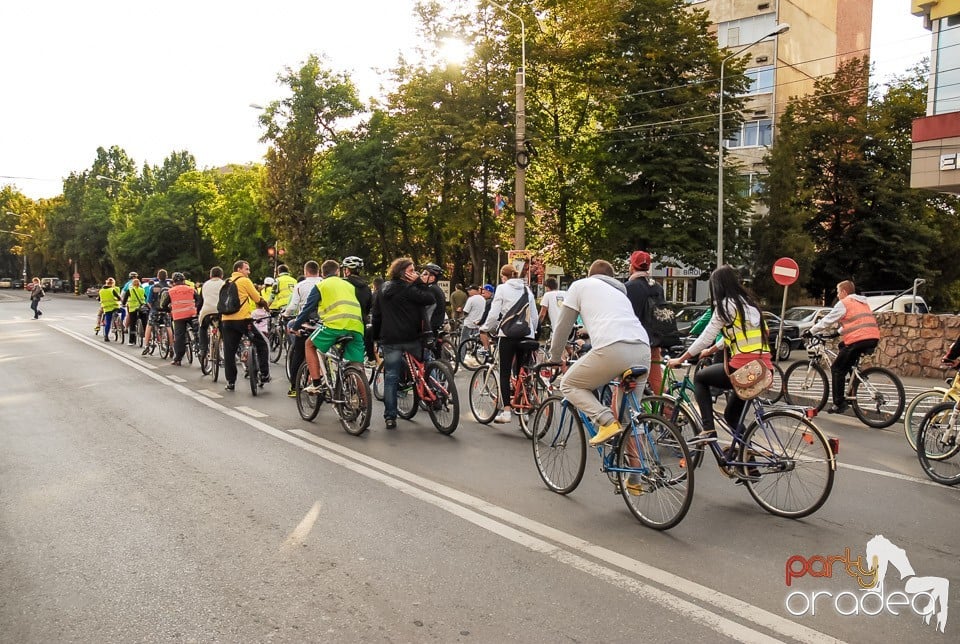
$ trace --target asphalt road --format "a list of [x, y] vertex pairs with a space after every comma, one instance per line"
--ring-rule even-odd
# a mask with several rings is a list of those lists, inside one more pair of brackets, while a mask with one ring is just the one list
[[[832, 496], [817, 514], [797, 522], [768, 515], [709, 462], [697, 472], [694, 504], [684, 521], [668, 533], [649, 530], [633, 519], [590, 453], [585, 482], [567, 498], [548, 492], [538, 477], [530, 447], [516, 426], [481, 426], [472, 421], [466, 399], [466, 377], [458, 376], [463, 401], [461, 426], [450, 438], [437, 433], [423, 413], [391, 432], [383, 430], [378, 403], [371, 431], [358, 439], [342, 432], [331, 409], [323, 409], [314, 424], [302, 421], [281, 377], [256, 398], [241, 388], [228, 394], [193, 367], [176, 368], [131, 348], [104, 343], [92, 333], [97, 302], [64, 294], [45, 298], [43, 319], [32, 321], [25, 294], [0, 291], [0, 640], [14, 642], [89, 641], [436, 641], [447, 642], [666, 641], [956, 641], [960, 626], [959, 490], [928, 482], [898, 427], [872, 431], [851, 417], [820, 416], [815, 422], [840, 441], [839, 466]], [[815, 556], [857, 559], [877, 534], [891, 540], [913, 567], [904, 581], [892, 566], [883, 581], [889, 609], [877, 611], [838, 558], [827, 568]], [[945, 635], [903, 606], [897, 592], [928, 577], [944, 578], [950, 584]], [[787, 561], [799, 573], [787, 581]]]

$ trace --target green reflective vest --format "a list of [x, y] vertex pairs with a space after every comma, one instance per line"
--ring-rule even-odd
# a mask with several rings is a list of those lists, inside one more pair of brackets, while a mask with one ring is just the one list
[[356, 296], [355, 287], [347, 281], [339, 277], [331, 276], [323, 279], [316, 285], [321, 297], [318, 309], [321, 322], [327, 328], [339, 330], [349, 330], [363, 334], [364, 328], [360, 304]]

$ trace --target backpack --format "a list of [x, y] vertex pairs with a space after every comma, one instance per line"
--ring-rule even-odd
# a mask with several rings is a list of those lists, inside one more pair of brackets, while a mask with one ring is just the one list
[[[151, 289], [150, 299], [155, 305], [155, 309], [158, 311], [169, 311], [169, 297], [168, 292], [170, 288], [166, 285], [159, 282]], [[160, 287], [158, 291], [158, 286]]]
[[529, 294], [525, 287], [524, 292], [518, 299], [504, 314], [501, 319], [500, 328], [506, 338], [519, 339], [528, 337], [531, 332], [529, 302]]
[[657, 283], [649, 284], [654, 281], [649, 279], [648, 284], [650, 288], [640, 318], [641, 323], [650, 336], [651, 346], [669, 347], [680, 344], [680, 333], [678, 329], [674, 311], [667, 304], [661, 288], [654, 289]]
[[237, 313], [242, 307], [236, 282], [231, 279], [227, 279], [224, 284], [219, 293], [217, 309], [218, 313], [228, 315]]

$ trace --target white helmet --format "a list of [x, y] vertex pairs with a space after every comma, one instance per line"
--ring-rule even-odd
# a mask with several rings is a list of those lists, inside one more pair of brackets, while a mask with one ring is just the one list
[[341, 264], [344, 267], [354, 270], [362, 269], [364, 265], [363, 261], [360, 257], [354, 256], [349, 256], [344, 258]]
[[263, 280], [265, 281], [263, 282], [265, 286], [271, 286], [275, 284], [275, 281], [273, 277], [267, 277]]

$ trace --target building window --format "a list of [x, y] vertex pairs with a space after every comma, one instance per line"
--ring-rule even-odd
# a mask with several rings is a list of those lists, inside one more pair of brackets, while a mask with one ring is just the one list
[[669, 303], [684, 304], [695, 302], [696, 298], [696, 279], [692, 278], [672, 278], [668, 277], [664, 279], [664, 288], [665, 298]]
[[736, 46], [742, 43], [750, 43], [763, 37], [776, 29], [776, 14], [773, 12], [719, 23], [717, 32], [719, 48]]
[[937, 60], [934, 81], [934, 99], [933, 114], [939, 114], [960, 111], [960, 26], [954, 26], [950, 23], [951, 18], [939, 20], [939, 29], [936, 35]]
[[763, 67], [758, 67], [745, 70], [744, 75], [750, 79], [750, 85], [743, 95], [753, 95], [772, 92], [774, 87], [774, 66], [765, 66]]
[[726, 136], [725, 143], [726, 148], [737, 148], [748, 147], [769, 146], [772, 142], [772, 119], [760, 119], [743, 122], [739, 131], [735, 131]]
[[749, 173], [742, 175], [744, 183], [741, 189], [741, 196], [748, 198], [756, 198], [763, 194], [765, 190], [765, 187], [762, 179], [762, 175], [755, 173]]

